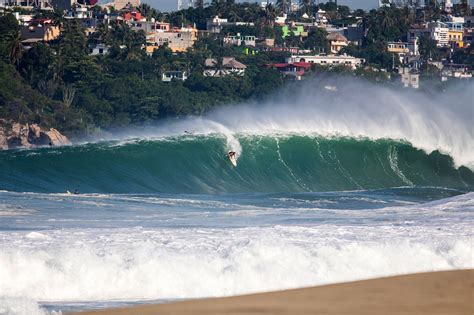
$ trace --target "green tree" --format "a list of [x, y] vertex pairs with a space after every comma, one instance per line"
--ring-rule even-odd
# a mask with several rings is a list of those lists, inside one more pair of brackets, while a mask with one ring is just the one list
[[421, 56], [423, 60], [437, 60], [439, 57], [439, 51], [437, 47], [436, 41], [427, 36], [421, 36], [419, 40], [419, 51]]

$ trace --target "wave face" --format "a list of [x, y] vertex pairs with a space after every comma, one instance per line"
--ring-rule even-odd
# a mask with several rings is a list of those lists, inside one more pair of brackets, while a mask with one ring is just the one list
[[233, 139], [238, 141], [241, 151], [236, 168], [232, 167], [226, 156], [229, 141], [226, 137], [218, 135], [204, 136], [185, 136], [151, 140], [139, 140], [128, 142], [106, 142], [59, 148], [46, 148], [0, 152], [0, 189], [14, 191], [59, 192], [77, 189], [82, 192], [127, 193], [215, 193], [329, 191], [372, 189], [405, 186], [430, 186], [455, 188], [470, 192], [474, 186], [474, 173], [466, 167], [455, 168], [451, 158], [438, 152], [427, 154], [405, 142], [389, 140], [377, 140], [346, 138], [325, 138], [307, 135], [267, 136], [242, 136]]

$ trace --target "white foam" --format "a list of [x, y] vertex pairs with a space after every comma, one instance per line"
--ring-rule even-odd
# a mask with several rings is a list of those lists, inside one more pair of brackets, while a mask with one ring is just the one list
[[39, 307], [37, 302], [33, 300], [25, 298], [13, 297], [0, 297], [0, 315], [45, 315], [49, 314], [54, 315], [59, 315], [62, 313], [54, 312], [49, 313]]
[[38, 301], [131, 300], [187, 298], [229, 295], [314, 285], [415, 272], [465, 268], [473, 268], [471, 226], [466, 223], [457, 223], [441, 230], [434, 226], [345, 226], [325, 225], [314, 227], [280, 226], [264, 228], [216, 229], [154, 229], [74, 230], [48, 231], [49, 241], [27, 237], [29, 233], [18, 232], [1, 234], [0, 277], [3, 283], [0, 289], [0, 296], [20, 297]]
[[438, 150], [453, 157], [456, 166], [464, 165], [474, 169], [474, 139], [472, 95], [473, 83], [460, 87], [455, 87], [440, 95], [433, 96], [399, 89], [395, 90], [371, 84], [367, 82], [352, 78], [338, 80], [338, 93], [323, 93], [313, 87], [323, 83], [311, 80], [272, 100], [257, 104], [247, 104], [223, 108], [210, 113], [204, 118], [190, 118], [177, 122], [161, 123], [159, 129], [131, 130], [122, 138], [139, 137], [157, 137], [184, 134], [185, 130], [198, 134], [220, 133], [226, 137], [229, 148], [240, 152], [240, 145], [234, 135], [239, 134], [263, 135], [268, 134], [311, 134], [326, 137], [345, 137], [404, 140], [429, 153]]

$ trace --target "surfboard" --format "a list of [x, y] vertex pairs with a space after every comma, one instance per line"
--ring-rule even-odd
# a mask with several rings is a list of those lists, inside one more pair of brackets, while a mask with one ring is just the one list
[[235, 155], [233, 156], [229, 156], [229, 159], [230, 161], [233, 165], [234, 166], [236, 167], [237, 165], [237, 163]]

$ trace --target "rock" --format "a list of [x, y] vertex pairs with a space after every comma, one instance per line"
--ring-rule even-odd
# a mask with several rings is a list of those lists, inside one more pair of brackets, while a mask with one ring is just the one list
[[28, 124], [23, 125], [18, 123], [13, 123], [11, 129], [11, 136], [7, 138], [8, 148], [23, 147], [31, 147], [31, 143], [29, 141], [29, 128]]
[[70, 141], [63, 135], [57, 130], [51, 127], [49, 131], [41, 132], [44, 134], [49, 138], [49, 145], [55, 146], [68, 145], [70, 144]]
[[29, 136], [33, 136], [37, 138], [39, 138], [40, 137], [41, 129], [38, 124], [31, 124], [29, 127], [29, 132], [30, 132]]
[[4, 128], [3, 126], [0, 126], [0, 149], [6, 149], [8, 148], [7, 139]]
[[24, 124], [8, 122], [0, 119], [0, 149], [4, 149], [21, 147], [44, 146], [48, 145], [52, 146], [70, 145], [70, 141], [56, 129], [52, 128], [48, 130], [43, 130], [38, 124]]

